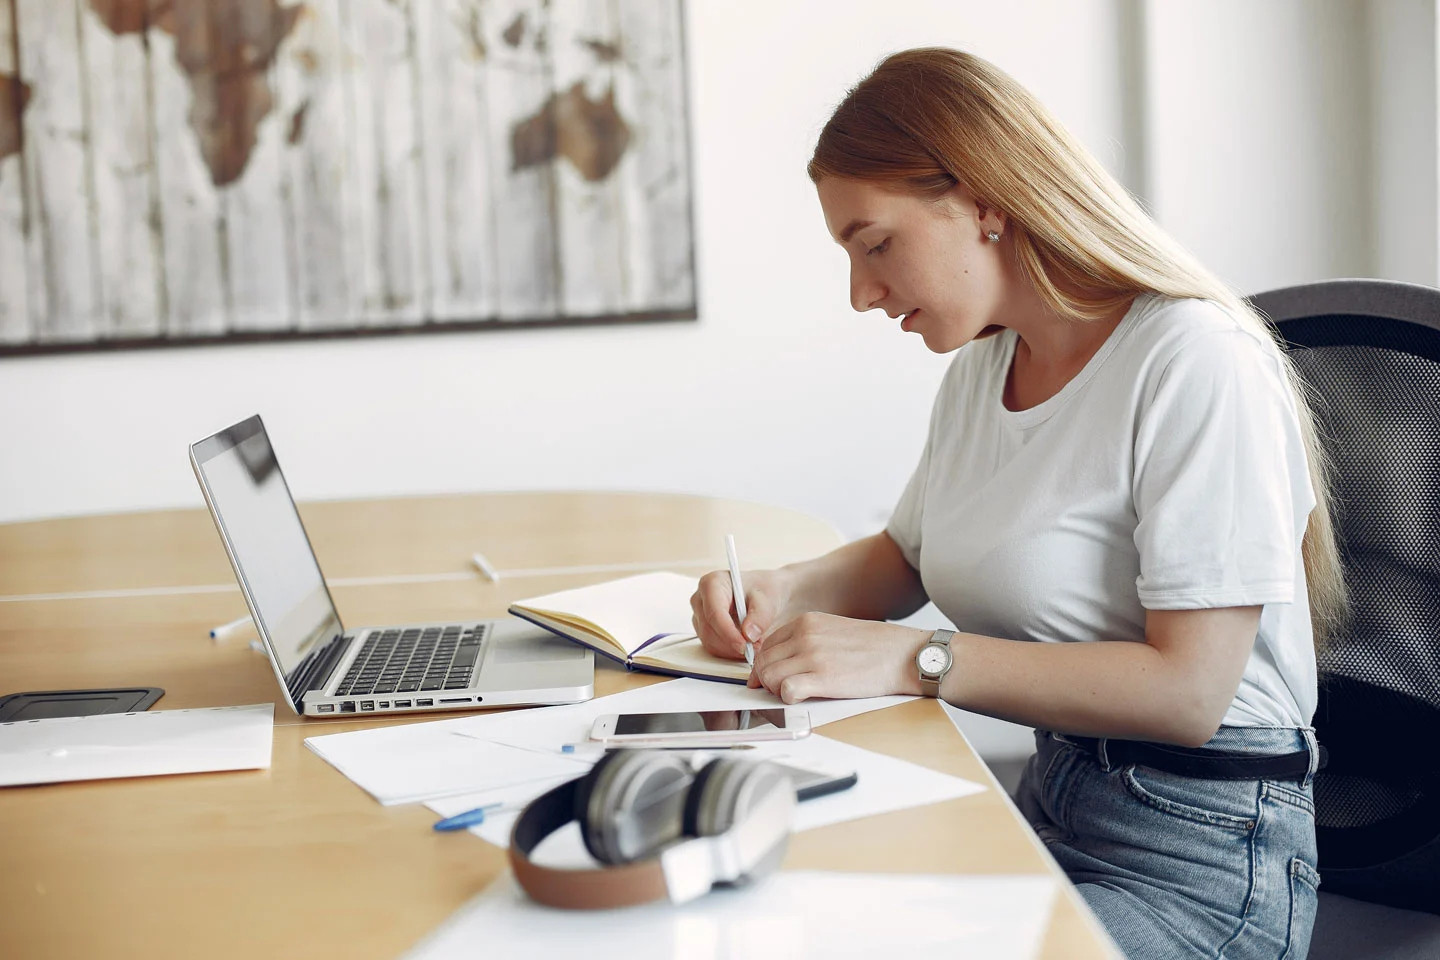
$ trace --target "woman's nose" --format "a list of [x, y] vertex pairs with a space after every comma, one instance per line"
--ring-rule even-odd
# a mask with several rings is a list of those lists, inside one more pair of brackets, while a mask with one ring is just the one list
[[852, 268], [851, 277], [850, 297], [852, 308], [856, 311], [862, 313], [874, 308], [885, 297], [885, 288], [882, 284], [862, 270]]

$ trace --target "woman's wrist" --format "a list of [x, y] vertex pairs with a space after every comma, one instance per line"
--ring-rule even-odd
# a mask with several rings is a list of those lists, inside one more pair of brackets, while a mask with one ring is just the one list
[[803, 570], [805, 562], [787, 564], [772, 571], [779, 579], [785, 601], [777, 613], [775, 623], [784, 623], [804, 613], [822, 609], [809, 600], [805, 589], [806, 581]]
[[929, 643], [934, 634], [934, 630], [902, 627], [906, 635], [897, 642], [896, 649], [902, 660], [897, 664], [896, 685], [896, 692], [901, 695], [920, 696], [925, 694], [921, 683], [917, 657], [921, 649]]

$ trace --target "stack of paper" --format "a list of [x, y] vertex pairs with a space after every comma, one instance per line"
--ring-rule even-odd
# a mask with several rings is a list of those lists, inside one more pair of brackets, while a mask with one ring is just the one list
[[[761, 743], [744, 752], [745, 757], [791, 760], [804, 767], [857, 774], [857, 784], [846, 790], [809, 800], [797, 805], [792, 828], [795, 832], [966, 796], [986, 789], [980, 785], [914, 764], [814, 734], [801, 740]], [[491, 803], [504, 804], [504, 809], [470, 830], [497, 846], [508, 846], [509, 835], [520, 808], [562, 779], [551, 781], [510, 786], [476, 793], [426, 801], [426, 806], [444, 818]], [[563, 830], [546, 843], [556, 849], [546, 852], [573, 864], [590, 862], [576, 830], [568, 841]]]
[[269, 767], [271, 762], [274, 704], [54, 718], [0, 724], [0, 786]]
[[401, 804], [579, 776], [590, 767], [592, 760], [566, 756], [557, 751], [542, 752], [461, 735], [455, 731], [431, 732], [429, 724], [392, 727], [307, 739], [311, 749], [384, 805]]
[[605, 911], [565, 911], [537, 905], [524, 896], [507, 873], [408, 953], [405, 960], [573, 956], [596, 960], [670, 960], [677, 957], [710, 960], [771, 960], [832, 960], [894, 956], [963, 957], [1024, 960], [1037, 956], [1056, 892], [1050, 876], [922, 876], [805, 872], [775, 874], [746, 889], [722, 889], [680, 907], [662, 903]]
[[[509, 765], [504, 759], [481, 757], [475, 744], [456, 739], [455, 734], [527, 748], [554, 759], [565, 744], [585, 741], [596, 718], [606, 713], [733, 709], [766, 709], [782, 706], [776, 697], [763, 690], [683, 678], [577, 704], [469, 716], [448, 720], [309, 737], [305, 744], [382, 803], [407, 803], [527, 782], [547, 773], [535, 773], [538, 764], [512, 754], [507, 756], [515, 765], [516, 775], [501, 783], [496, 776]], [[807, 705], [813, 727], [913, 699], [896, 696], [856, 700], [823, 701]], [[573, 762], [551, 768], [549, 775], [556, 778], [574, 769]]]
[[[422, 802], [444, 817], [494, 803], [504, 806], [471, 831], [498, 845], [505, 846], [518, 809], [554, 785], [584, 773], [596, 757], [562, 753], [564, 745], [585, 741], [595, 718], [605, 714], [690, 710], [775, 708], [780, 702], [766, 691], [683, 678], [581, 703], [308, 738], [307, 746], [384, 804]], [[747, 756], [793, 759], [800, 765], [858, 774], [856, 787], [810, 801], [797, 808], [795, 829], [801, 830], [964, 796], [985, 789], [980, 785], [814, 734], [800, 740], [766, 742], [745, 751]], [[912, 699], [898, 696], [856, 700], [822, 701], [804, 704], [814, 727]]]
[[[556, 764], [562, 746], [587, 740], [595, 718], [608, 713], [732, 709], [764, 709], [782, 706], [776, 697], [763, 690], [682, 678], [576, 704], [461, 717], [456, 719], [366, 730], [306, 738], [306, 745], [382, 803], [408, 803], [526, 783], [543, 777], [562, 778], [565, 774], [576, 775], [573, 758]], [[813, 727], [913, 699], [897, 696], [855, 700], [824, 701], [806, 705]], [[525, 748], [547, 759], [534, 761], [514, 753], [482, 755], [474, 739]], [[456, 734], [467, 734], [468, 740], [457, 739]], [[513, 766], [514, 776], [504, 773]]]

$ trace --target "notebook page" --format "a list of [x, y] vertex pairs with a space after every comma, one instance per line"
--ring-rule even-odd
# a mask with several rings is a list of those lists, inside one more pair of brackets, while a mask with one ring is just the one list
[[610, 641], [627, 656], [659, 633], [677, 633], [692, 636], [690, 598], [699, 584], [697, 579], [670, 572], [654, 572], [518, 601], [511, 606], [520, 610], [534, 612], [561, 623], [569, 623]]
[[705, 651], [699, 639], [692, 632], [687, 636], [668, 638], [648, 646], [632, 659], [636, 664], [656, 666], [675, 670], [688, 675], [707, 677], [719, 677], [743, 681], [749, 677], [750, 667], [746, 662], [719, 658]]

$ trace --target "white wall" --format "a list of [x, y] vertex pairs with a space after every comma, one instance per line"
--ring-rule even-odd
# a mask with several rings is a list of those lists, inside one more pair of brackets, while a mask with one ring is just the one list
[[1370, 94], [1370, 128], [1364, 132], [1371, 149], [1376, 223], [1374, 233], [1375, 273], [1389, 278], [1432, 285], [1440, 283], [1440, 143], [1436, 121], [1440, 113], [1440, 72], [1437, 68], [1437, 45], [1440, 39], [1436, 0], [1383, 0], [1370, 6], [1369, 52], [1374, 78]]
[[1328, 278], [1364, 276], [1435, 285], [1440, 282], [1440, 137], [1437, 132], [1437, 0], [1210, 0], [1204, 4], [1158, 0], [1137, 0], [1145, 84], [1140, 125], [1147, 177], [1140, 186], [1155, 217], [1243, 293]]
[[1157, 1], [1146, 4], [1147, 134], [1153, 215], [1221, 275], [1245, 293], [1325, 278], [1372, 275], [1373, 246], [1370, 189], [1368, 46], [1364, 3], [1305, 0], [1215, 0], [1203, 4]]

